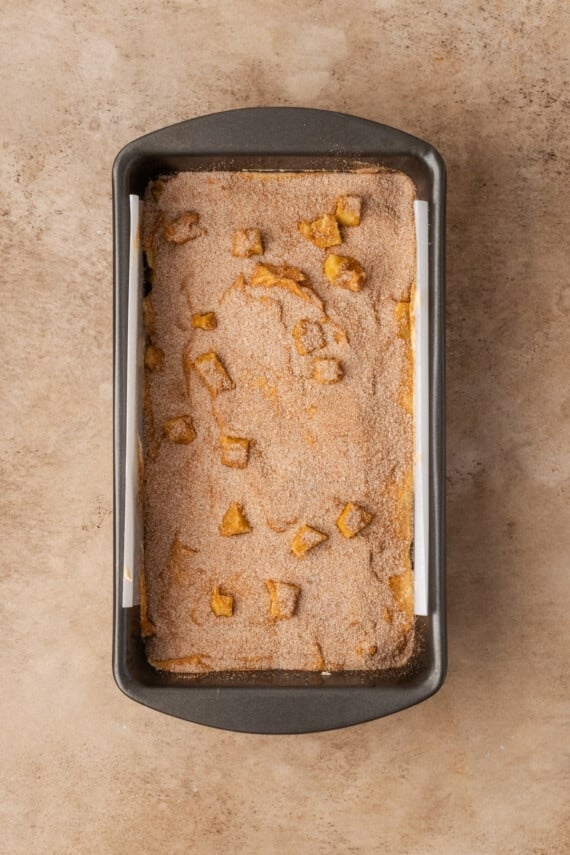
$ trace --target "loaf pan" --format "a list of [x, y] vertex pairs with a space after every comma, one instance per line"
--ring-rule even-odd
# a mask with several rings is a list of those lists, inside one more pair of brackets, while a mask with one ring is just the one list
[[[258, 733], [298, 733], [343, 727], [388, 715], [424, 700], [437, 691], [444, 681], [446, 668], [444, 501], [444, 264], [445, 170], [442, 158], [432, 146], [399, 130], [355, 117], [327, 111], [295, 108], [255, 108], [224, 112], [190, 120], [156, 131], [127, 144], [118, 155], [113, 166], [114, 255], [114, 614], [113, 673], [118, 686], [128, 697], [156, 710], [194, 722], [231, 730]], [[148, 664], [140, 631], [136, 573], [142, 553], [143, 532], [136, 449], [141, 430], [141, 320], [142, 282], [139, 276], [140, 252], [133, 216], [149, 180], [168, 173], [193, 170], [346, 171], [365, 165], [403, 171], [414, 181], [417, 194], [418, 276], [424, 283], [417, 316], [423, 326], [423, 357], [416, 340], [417, 363], [422, 358], [422, 390], [416, 373], [416, 425], [421, 425], [422, 441], [416, 440], [415, 565], [416, 575], [416, 649], [408, 665], [398, 671], [317, 673], [284, 671], [217, 673], [198, 677], [159, 672]]]

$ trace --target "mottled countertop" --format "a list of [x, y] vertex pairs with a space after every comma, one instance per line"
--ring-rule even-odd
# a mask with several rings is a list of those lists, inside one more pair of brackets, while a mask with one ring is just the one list
[[[568, 284], [568, 9], [558, 1], [473, 3], [466, 0], [370, 2], [167, 0], [161, 2], [13, 0], [0, 11], [2, 320], [0, 612], [3, 635], [3, 686], [0, 703], [0, 852], [12, 853], [369, 853], [551, 855], [570, 851], [568, 645], [570, 288]], [[261, 737], [218, 732], [159, 715], [129, 701], [115, 688], [110, 670], [112, 591], [112, 267], [110, 168], [117, 150], [133, 137], [176, 121], [221, 109], [261, 105], [298, 105], [337, 109], [393, 125], [431, 141], [448, 165], [448, 568], [450, 668], [447, 683], [436, 697], [399, 715], [344, 731], [292, 737]]]

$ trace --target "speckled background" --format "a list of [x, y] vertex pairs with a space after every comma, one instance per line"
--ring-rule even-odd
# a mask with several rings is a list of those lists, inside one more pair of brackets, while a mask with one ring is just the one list
[[[570, 292], [568, 281], [568, 8], [557, 0], [339, 2], [142, 0], [9, 0], [0, 10], [2, 321], [0, 612], [2, 639], [0, 853], [369, 853], [550, 855], [570, 851], [569, 786], [568, 616], [570, 411], [568, 375]], [[448, 682], [435, 698], [402, 714], [346, 731], [296, 737], [259, 737], [217, 732], [158, 715], [126, 700], [114, 686], [111, 675], [111, 165], [118, 148], [139, 134], [188, 117], [231, 107], [272, 104], [314, 106], [343, 110], [400, 127], [434, 142], [447, 160], [449, 183], [448, 262], [448, 497], [450, 666]]]

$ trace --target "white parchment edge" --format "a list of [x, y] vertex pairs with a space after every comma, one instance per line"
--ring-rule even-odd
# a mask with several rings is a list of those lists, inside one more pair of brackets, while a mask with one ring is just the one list
[[139, 525], [137, 524], [139, 496], [138, 427], [140, 402], [139, 397], [139, 360], [138, 356], [142, 267], [142, 251], [140, 241], [140, 221], [141, 201], [137, 195], [130, 195], [130, 244], [128, 290], [126, 407], [125, 493], [122, 603], [122, 607], [130, 607], [139, 603], [139, 568], [141, 552]]
[[[415, 408], [414, 539], [414, 610], [417, 615], [429, 614], [428, 591], [429, 542], [429, 302], [428, 271], [429, 245], [428, 241], [429, 203], [424, 201], [414, 201], [417, 259], [414, 317], [415, 359]], [[130, 243], [128, 297], [125, 490], [122, 606], [127, 608], [139, 603], [139, 577], [140, 548], [137, 520], [139, 494], [138, 435], [137, 427], [139, 410], [138, 355], [142, 266], [142, 252], [140, 244], [140, 221], [141, 201], [137, 195], [130, 195]]]
[[415, 301], [414, 313], [415, 317], [415, 408], [415, 445], [414, 512], [414, 609], [416, 615], [429, 615], [429, 586], [428, 582], [429, 554], [429, 264], [429, 241], [428, 237], [429, 221], [429, 203], [425, 201], [414, 201], [416, 235], [417, 259]]

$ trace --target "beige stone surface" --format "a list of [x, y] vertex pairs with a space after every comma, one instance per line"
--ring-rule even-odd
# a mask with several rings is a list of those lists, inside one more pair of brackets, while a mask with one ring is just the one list
[[[472, 2], [466, 0], [365, 2], [137, 0], [9, 0], [0, 11], [2, 322], [0, 608], [2, 635], [0, 853], [371, 853], [548, 855], [570, 851], [568, 654], [569, 464], [568, 107], [569, 9], [559, 0]], [[293, 737], [259, 737], [213, 731], [155, 714], [125, 699], [111, 678], [111, 235], [110, 168], [121, 145], [144, 132], [191, 116], [242, 105], [315, 105], [347, 111], [403, 128], [433, 142], [446, 158], [449, 172], [448, 297], [449, 678], [441, 693], [416, 709], [346, 731]]]

